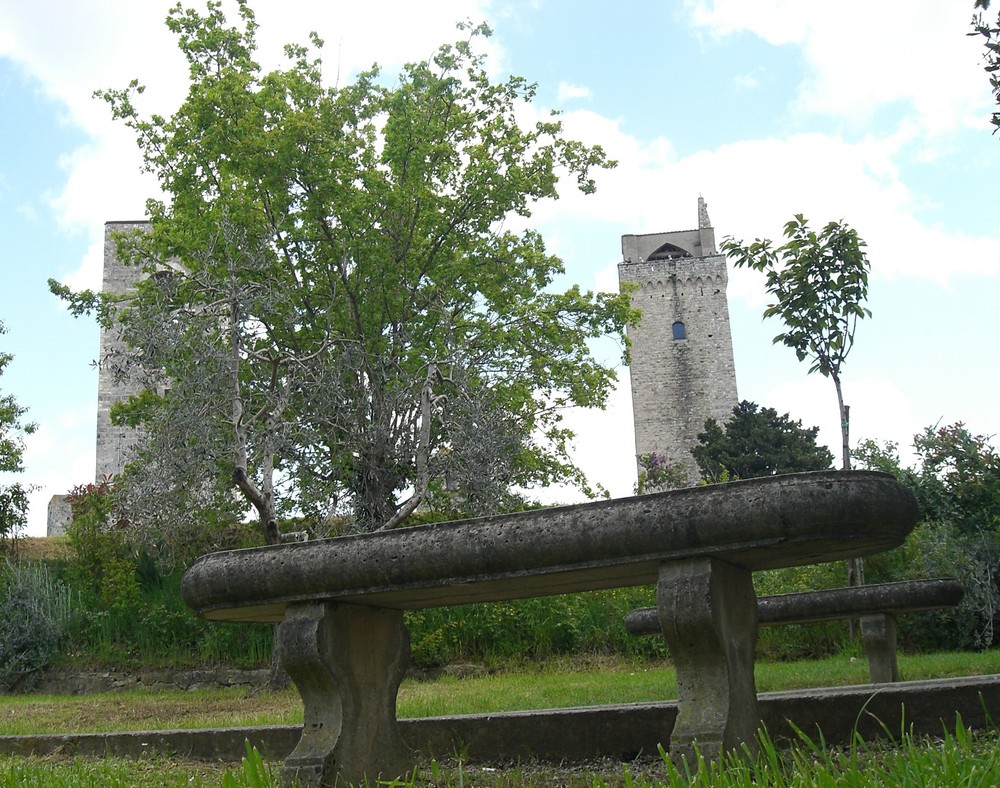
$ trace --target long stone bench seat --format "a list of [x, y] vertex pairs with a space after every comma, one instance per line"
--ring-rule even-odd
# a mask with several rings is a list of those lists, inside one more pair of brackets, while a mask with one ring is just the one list
[[279, 621], [276, 646], [281, 661], [303, 697], [305, 724], [299, 745], [285, 763], [283, 774], [307, 786], [394, 777], [411, 769], [414, 760], [399, 736], [395, 713], [396, 692], [408, 664], [408, 638], [401, 612], [408, 609], [512, 599], [656, 583], [659, 615], [678, 676], [679, 716], [671, 738], [671, 753], [691, 755], [695, 741], [708, 756], [753, 740], [760, 723], [752, 668], [758, 621], [751, 571], [842, 559], [885, 551], [901, 543], [917, 521], [917, 505], [911, 494], [889, 475], [870, 472], [824, 472], [749, 480], [643, 496], [322, 540], [216, 553], [201, 557], [183, 578], [183, 598], [198, 614], [214, 620]]
[[[861, 618], [862, 639], [869, 666], [869, 678], [872, 683], [900, 681], [896, 645], [896, 619], [897, 615], [955, 607], [962, 600], [965, 590], [961, 582], [950, 577], [904, 581], [758, 597], [758, 621], [760, 626], [815, 623], [825, 621]], [[633, 610], [625, 618], [626, 629], [633, 635], [653, 635], [661, 632], [657, 608], [650, 607]]]

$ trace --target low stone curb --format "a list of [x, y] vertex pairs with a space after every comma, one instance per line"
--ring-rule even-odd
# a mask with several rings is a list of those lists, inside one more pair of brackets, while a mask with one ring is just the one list
[[[400, 720], [400, 725], [405, 742], [427, 756], [442, 758], [459, 754], [469, 762], [502, 762], [530, 758], [548, 761], [580, 761], [596, 758], [632, 759], [641, 754], [656, 754], [658, 745], [668, 743], [676, 714], [676, 702], [666, 702]], [[1000, 675], [984, 676], [760, 694], [760, 707], [764, 724], [776, 740], [797, 738], [793, 725], [818, 742], [819, 729], [828, 745], [848, 744], [856, 731], [865, 739], [888, 736], [898, 740], [903, 732], [919, 735], [936, 735], [955, 730], [958, 714], [964, 726], [974, 729], [987, 729], [1000, 719]], [[300, 725], [244, 728], [61, 735], [0, 736], [0, 754], [140, 757], [154, 753], [195, 760], [238, 763], [244, 754], [247, 740], [269, 759], [282, 760], [292, 751], [299, 737]]]

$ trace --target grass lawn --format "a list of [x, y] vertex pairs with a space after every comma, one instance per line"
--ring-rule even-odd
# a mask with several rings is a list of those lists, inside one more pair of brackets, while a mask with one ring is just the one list
[[[747, 785], [1000, 784], [1000, 740], [995, 732], [969, 737], [962, 731], [944, 741], [904, 743], [888, 748], [878, 745], [859, 751], [831, 751], [806, 744], [798, 751], [780, 755], [765, 748], [763, 762], [753, 768], [735, 763], [725, 767], [702, 765], [690, 775], [682, 775], [659, 761], [628, 765], [605, 763], [562, 768], [524, 764], [503, 769], [457, 764], [425, 764], [417, 785]], [[134, 691], [82, 696], [0, 696], [0, 734], [37, 734], [301, 723], [301, 703], [294, 689], [276, 693], [228, 689], [191, 691]], [[597, 659], [590, 662], [553, 660], [543, 665], [466, 678], [408, 679], [402, 684], [398, 703], [401, 718], [669, 699], [675, 697], [674, 673], [670, 667]], [[221, 766], [152, 759], [140, 761], [0, 757], [0, 786], [276, 785], [260, 763], [228, 770]], [[821, 660], [757, 665], [759, 691], [864, 683], [867, 675], [866, 662], [845, 656]], [[905, 679], [1000, 673], [1000, 651], [902, 656], [899, 663]]]
[[[302, 704], [295, 689], [275, 693], [235, 689], [183, 691], [137, 691], [71, 696], [0, 696], [0, 735], [116, 731], [294, 724], [302, 721]], [[398, 702], [399, 717], [418, 717], [665, 700], [676, 698], [676, 683], [672, 667], [603, 659], [584, 661], [551, 660], [543, 665], [466, 678], [443, 677], [433, 680], [406, 679], [401, 686]], [[757, 664], [757, 685], [760, 692], [810, 687], [858, 684], [868, 681], [865, 661], [845, 656], [812, 661]], [[977, 653], [946, 653], [900, 656], [900, 669], [906, 680], [1000, 673], [1000, 650]]]

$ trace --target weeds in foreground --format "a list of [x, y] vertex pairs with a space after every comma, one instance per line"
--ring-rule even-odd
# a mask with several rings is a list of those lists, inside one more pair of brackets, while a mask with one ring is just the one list
[[[659, 760], [640, 764], [591, 764], [581, 769], [532, 764], [504, 769], [435, 761], [416, 769], [407, 779], [376, 782], [384, 788], [491, 786], [537, 785], [584, 786], [625, 786], [629, 788], [652, 788], [656, 786], [689, 786], [693, 788], [748, 788], [754, 786], [801, 788], [808, 786], [873, 786], [877, 785], [972, 786], [1000, 784], [1000, 734], [996, 731], [974, 735], [958, 721], [953, 733], [946, 730], [941, 738], [916, 737], [904, 733], [897, 742], [890, 739], [868, 743], [857, 737], [848, 748], [831, 748], [799, 731], [797, 741], [787, 749], [781, 749], [763, 732], [755, 754], [748, 748], [713, 762], [696, 753], [692, 763], [674, 764], [662, 748]], [[268, 788], [279, 785], [276, 770], [269, 770], [256, 751], [249, 747], [241, 769], [224, 775], [223, 788]]]
[[[1000, 731], [972, 733], [958, 721], [953, 732], [944, 730], [942, 737], [915, 737], [909, 734], [869, 743], [856, 737], [849, 747], [833, 748], [798, 731], [798, 740], [788, 748], [779, 748], [767, 735], [761, 735], [755, 754], [748, 749], [711, 762], [696, 752], [693, 761], [674, 764], [662, 749], [659, 757], [627, 764], [604, 762], [568, 767], [527, 762], [503, 768], [453, 761], [431, 761], [416, 768], [406, 779], [372, 782], [367, 788], [416, 788], [429, 785], [438, 788], [463, 788], [467, 786], [623, 786], [630, 788], [689, 786], [693, 788], [748, 788], [752, 786], [803, 788], [807, 786], [975, 786], [1000, 784]], [[265, 762], [258, 751], [249, 745], [240, 767], [219, 772], [217, 768], [162, 759], [127, 761], [116, 759], [92, 760], [80, 758], [65, 760], [13, 757], [0, 759], [0, 788], [28, 786], [105, 786], [123, 788], [134, 786], [220, 786], [224, 788], [276, 788], [281, 785], [278, 764]]]

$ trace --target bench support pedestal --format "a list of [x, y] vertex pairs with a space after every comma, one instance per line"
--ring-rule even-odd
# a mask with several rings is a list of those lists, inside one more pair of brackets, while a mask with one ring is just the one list
[[754, 675], [754, 653], [758, 630], [756, 598], [749, 571], [716, 559], [697, 558], [663, 563], [660, 569], [657, 594], [659, 620], [676, 671], [678, 695], [678, 714], [670, 741], [670, 757], [677, 763], [686, 758], [689, 764], [694, 764], [695, 744], [705, 759], [717, 759], [721, 753], [740, 748], [743, 743], [754, 748], [760, 723]]
[[898, 665], [896, 645], [896, 618], [894, 614], [888, 613], [876, 616], [869, 616], [861, 618], [861, 630], [863, 647], [868, 661], [870, 682], [877, 683], [899, 682], [901, 677]]
[[304, 706], [304, 728], [300, 741], [282, 767], [282, 778], [287, 785], [297, 779], [302, 786], [332, 786], [338, 778], [347, 783], [392, 779], [407, 773], [416, 759], [401, 738], [396, 721], [396, 696], [409, 661], [408, 634], [400, 611], [351, 605], [318, 602], [290, 605], [276, 635], [281, 663], [300, 692]]

